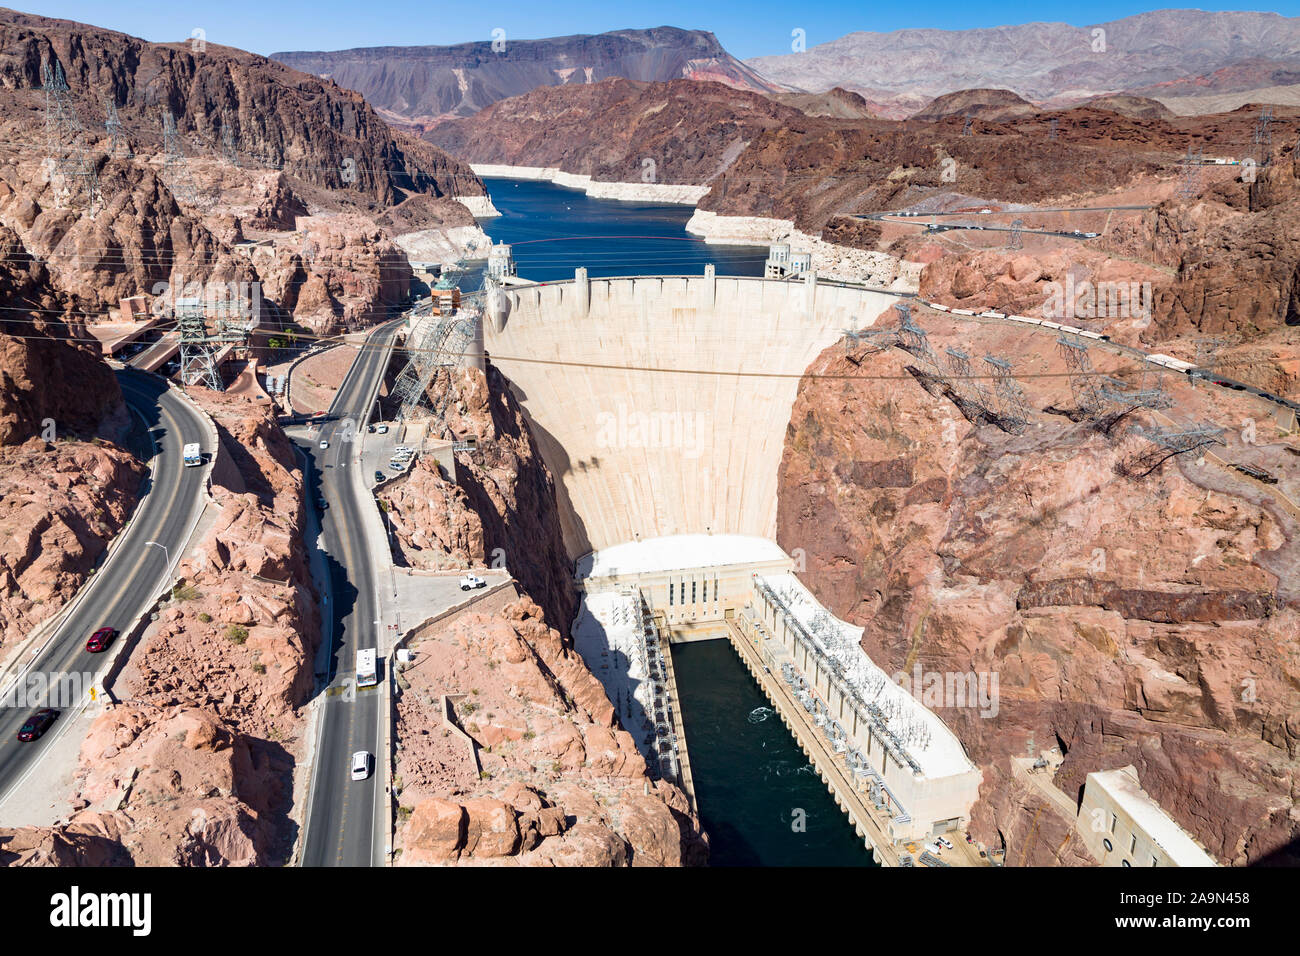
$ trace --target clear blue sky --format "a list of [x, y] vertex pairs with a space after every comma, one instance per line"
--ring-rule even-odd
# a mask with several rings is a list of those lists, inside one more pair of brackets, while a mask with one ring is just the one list
[[[189, 3], [126, 0], [110, 7], [101, 0], [60, 0], [52, 2], [19, 2], [25, 12], [81, 21], [161, 42], [188, 38], [195, 27], [205, 29], [207, 40], [263, 54], [284, 50], [330, 50], [361, 46], [442, 44], [491, 39], [493, 28], [502, 28], [508, 40], [666, 25], [712, 30], [731, 53], [742, 58], [790, 52], [791, 30], [804, 29], [809, 47], [857, 30], [885, 31], [921, 27], [956, 29], [1041, 21], [1062, 21], [1082, 27], [1161, 7], [1103, 0], [1083, 5], [1055, 0], [980, 2], [957, 0], [869, 5], [853, 0], [792, 3], [788, 0], [695, 0], [526, 0], [462, 2], [405, 0], [228, 0], [196, 0]], [[1290, 0], [1270, 6], [1205, 4], [1196, 8], [1217, 10], [1268, 9], [1286, 16], [1300, 15], [1300, 0]]]

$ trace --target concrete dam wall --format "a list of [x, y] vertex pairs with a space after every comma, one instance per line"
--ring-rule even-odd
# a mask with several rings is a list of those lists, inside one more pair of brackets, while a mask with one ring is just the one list
[[572, 558], [619, 543], [666, 535], [705, 533], [775, 537], [777, 473], [799, 377], [817, 355], [849, 329], [868, 327], [898, 299], [894, 295], [817, 281], [812, 274], [795, 281], [713, 276], [706, 276], [589, 279], [581, 268], [571, 282], [514, 285], [489, 295], [484, 335], [491, 360], [511, 381], [529, 417], [546, 462], [561, 485], [558, 494], [566, 546]]

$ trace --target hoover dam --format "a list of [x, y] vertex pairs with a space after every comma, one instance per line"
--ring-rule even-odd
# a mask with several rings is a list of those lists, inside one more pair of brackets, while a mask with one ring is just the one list
[[818, 283], [814, 274], [792, 281], [714, 275], [589, 279], [581, 267], [572, 281], [512, 286], [497, 293], [484, 336], [490, 357], [514, 384], [552, 473], [557, 476], [565, 542], [571, 558], [626, 542], [677, 534], [726, 534], [775, 538], [777, 473], [799, 377], [818, 354], [842, 337], [844, 329], [867, 327], [897, 299], [888, 293]]
[[900, 294], [819, 281], [812, 271], [787, 279], [720, 277], [710, 265], [703, 276], [657, 276], [593, 279], [579, 266], [570, 282], [493, 284], [484, 298], [483, 347], [512, 384], [556, 485], [562, 532], [585, 601], [573, 628], [575, 644], [602, 682], [628, 730], [664, 776], [692, 789], [677, 707], [669, 645], [698, 640], [729, 639], [879, 863], [897, 865], [902, 843], [962, 830], [982, 777], [945, 724], [874, 665], [858, 646], [861, 630], [833, 617], [794, 576], [801, 564], [776, 544], [778, 472], [798, 383], [818, 355], [849, 331], [869, 328]]

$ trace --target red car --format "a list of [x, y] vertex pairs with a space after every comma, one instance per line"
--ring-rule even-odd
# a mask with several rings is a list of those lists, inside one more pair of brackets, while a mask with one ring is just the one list
[[18, 740], [24, 742], [33, 741], [43, 735], [59, 714], [58, 710], [51, 708], [44, 708], [33, 714], [22, 726], [17, 735]]
[[101, 652], [105, 650], [118, 634], [118, 631], [110, 627], [102, 627], [94, 632], [87, 641], [85, 649], [89, 652]]

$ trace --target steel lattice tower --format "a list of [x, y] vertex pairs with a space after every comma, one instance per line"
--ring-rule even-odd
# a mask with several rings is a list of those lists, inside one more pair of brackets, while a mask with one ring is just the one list
[[[1198, 371], [1206, 374], [1200, 377], [1213, 378], [1217, 371], [1218, 361], [1218, 352], [1221, 347], [1234, 344], [1233, 339], [1225, 337], [1208, 337], [1197, 339], [1195, 343], [1196, 347], [1195, 363]], [[1192, 376], [1191, 379], [1194, 386], [1197, 376]]]
[[235, 142], [234, 130], [230, 124], [228, 116], [223, 111], [222, 118], [222, 151], [224, 160], [231, 165], [238, 168], [240, 164]]
[[942, 378], [946, 378], [944, 370], [929, 343], [926, 332], [914, 323], [909, 304], [900, 302], [896, 306], [900, 316], [899, 337], [904, 348], [916, 355], [923, 362], [927, 364]]
[[1024, 223], [1022, 219], [1015, 219], [1011, 224], [1011, 235], [1008, 242], [1007, 248], [1010, 250], [1018, 250], [1022, 249], [1022, 231]]
[[175, 308], [179, 341], [180, 374], [183, 385], [203, 385], [215, 391], [222, 391], [223, 385], [215, 359], [218, 348], [218, 341], [208, 333], [202, 301], [198, 299], [178, 299]]
[[192, 206], [202, 206], [199, 194], [190, 175], [174, 117], [170, 111], [164, 111], [162, 115], [164, 148], [164, 176], [176, 200]]
[[1259, 166], [1263, 166], [1267, 164], [1271, 156], [1271, 131], [1270, 126], [1273, 119], [1272, 106], [1266, 106], [1257, 122], [1253, 137], [1253, 142], [1256, 148]]
[[1183, 159], [1184, 169], [1182, 179], [1179, 184], [1177, 192], [1180, 197], [1188, 199], [1194, 197], [1199, 190], [1200, 184], [1200, 175], [1203, 158], [1203, 149], [1194, 150], [1189, 143], [1187, 154]]
[[108, 155], [113, 158], [132, 158], [133, 154], [115, 105], [111, 100], [105, 100], [106, 118], [105, 126], [108, 136]]
[[971, 135], [974, 114], [972, 112], [968, 112], [965, 117], [963, 129], [961, 134], [963, 137]]
[[45, 142], [46, 163], [53, 181], [57, 171], [70, 195], [78, 181], [85, 184], [88, 213], [93, 219], [100, 204], [97, 171], [87, 148], [85, 131], [68, 96], [70, 91], [62, 66], [57, 61], [52, 69], [48, 60], [43, 59], [41, 66], [42, 85], [45, 101]]
[[1057, 129], [1059, 121], [1059, 117], [1052, 117], [1050, 125], [1049, 139], [1053, 141], [1057, 139]]
[[1028, 403], [1023, 391], [1011, 373], [1011, 363], [1003, 358], [992, 355], [986, 355], [983, 361], [993, 369], [994, 389], [999, 405], [999, 413], [1007, 430], [1015, 434], [1020, 434], [1025, 430], [1029, 422], [1029, 412]]
[[1177, 455], [1181, 455], [1208, 444], [1223, 444], [1220, 437], [1225, 429], [1209, 422], [1178, 428], [1157, 428], [1145, 434], [1154, 442], [1173, 451]]
[[1069, 369], [1070, 387], [1076, 406], [1090, 417], [1098, 415], [1106, 405], [1106, 400], [1099, 387], [1098, 376], [1092, 366], [1088, 352], [1087, 345], [1062, 333], [1056, 341]]
[[992, 397], [986, 388], [976, 381], [971, 367], [970, 356], [963, 350], [949, 346], [945, 351], [948, 358], [948, 367], [954, 380], [953, 387], [960, 394], [964, 394], [971, 401], [987, 411], [991, 410], [993, 404]]

